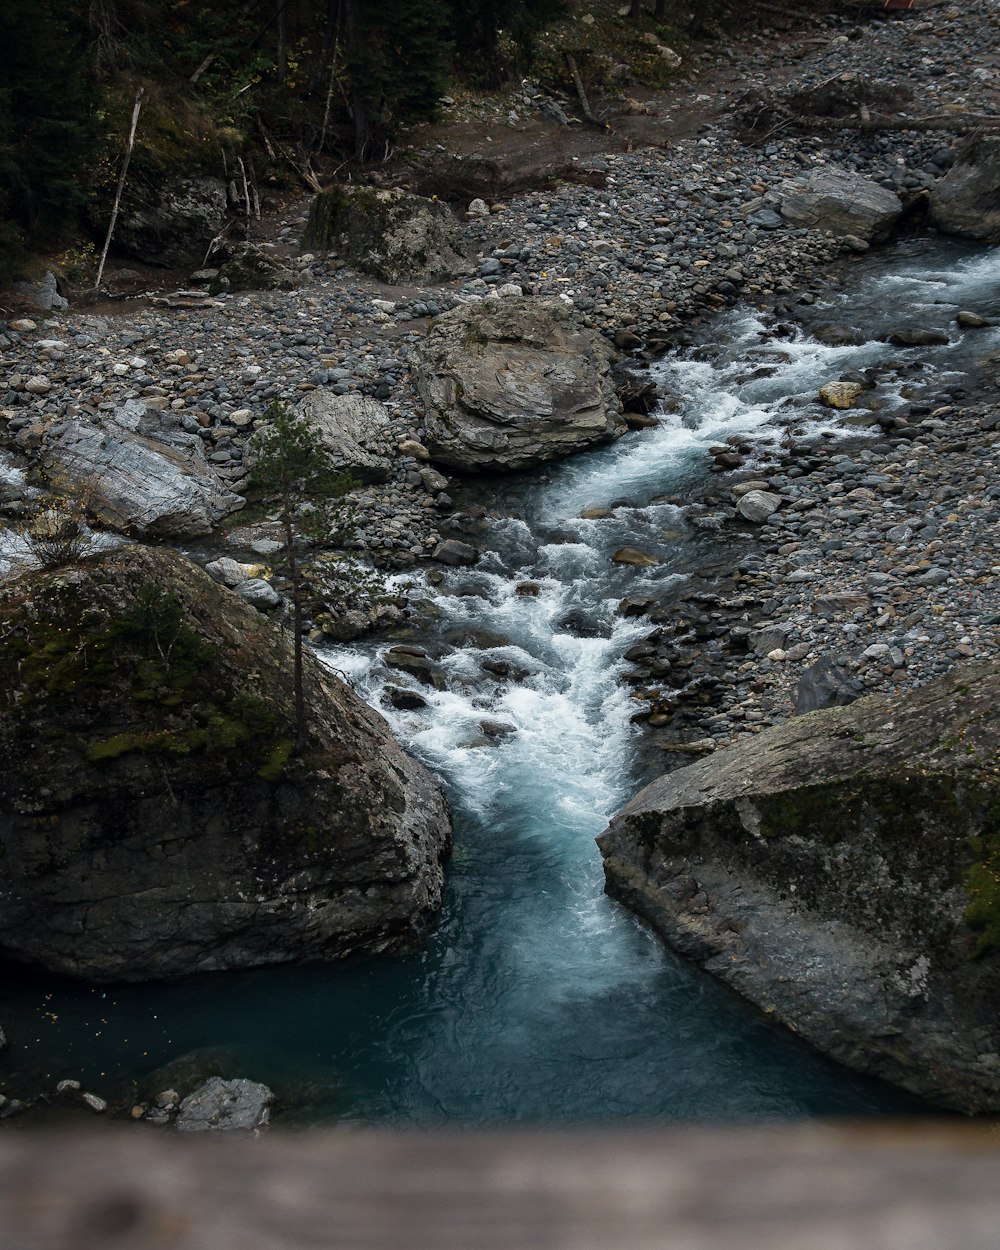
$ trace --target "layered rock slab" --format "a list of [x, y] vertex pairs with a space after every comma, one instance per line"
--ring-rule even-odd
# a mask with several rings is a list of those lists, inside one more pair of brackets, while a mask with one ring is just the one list
[[608, 890], [649, 922], [670, 943], [837, 1060], [887, 1079], [939, 1103], [968, 1112], [997, 1111], [1000, 1096], [1000, 663], [966, 666], [921, 689], [893, 697], [877, 696], [793, 719], [651, 783], [618, 815], [600, 839]]
[[6, 584], [0, 592], [0, 676], [6, 695], [0, 726], [0, 953], [91, 980], [140, 979], [409, 947], [419, 940], [440, 904], [451, 827], [440, 788], [394, 741], [384, 721], [306, 654], [307, 727], [304, 740], [295, 742], [290, 645], [284, 633], [175, 552], [133, 547], [94, 562]]
[[616, 438], [627, 430], [611, 373], [613, 350], [601, 335], [577, 325], [568, 306], [558, 298], [509, 297], [462, 306], [436, 318], [424, 339], [414, 350], [413, 365], [416, 385], [425, 407], [425, 443], [434, 461], [465, 472], [522, 470]]
[[246, 500], [226, 488], [207, 463], [202, 440], [192, 433], [164, 424], [154, 412], [151, 419], [128, 412], [128, 404], [111, 417], [93, 422], [68, 418], [49, 423], [39, 437], [38, 458], [49, 479], [76, 498], [84, 500], [87, 511], [106, 525], [134, 537], [175, 540], [207, 536], [225, 516], [242, 508]]
[[781, 185], [781, 216], [791, 225], [829, 231], [840, 237], [853, 236], [868, 242], [885, 240], [901, 216], [902, 209], [898, 196], [871, 179], [835, 166], [810, 171]]

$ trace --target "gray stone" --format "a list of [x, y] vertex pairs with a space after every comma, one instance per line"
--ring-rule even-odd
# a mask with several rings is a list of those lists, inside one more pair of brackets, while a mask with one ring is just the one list
[[755, 523], [761, 523], [769, 517], [780, 508], [781, 500], [777, 495], [769, 492], [755, 490], [747, 493], [740, 498], [736, 505], [737, 512], [743, 519]]
[[777, 625], [752, 630], [749, 636], [749, 649], [759, 656], [766, 656], [773, 650], [783, 648], [789, 635], [789, 627], [784, 625]]
[[247, 578], [236, 585], [235, 589], [240, 598], [253, 607], [262, 612], [270, 612], [281, 606], [283, 602], [281, 595], [265, 580], [261, 578]]
[[961, 666], [920, 689], [872, 697], [792, 719], [651, 783], [616, 817], [600, 840], [609, 891], [651, 923], [672, 946], [697, 961], [822, 1050], [849, 1066], [888, 1079], [938, 1103], [974, 1114], [1000, 1110], [1000, 956], [991, 850], [1000, 786], [995, 769], [1000, 728], [1000, 663]]
[[179, 539], [206, 536], [224, 516], [241, 508], [246, 501], [223, 486], [207, 464], [202, 439], [178, 429], [156, 438], [113, 419], [99, 426], [70, 419], [53, 423], [45, 432], [40, 450], [41, 464], [51, 479], [64, 483], [103, 524], [130, 535], [148, 538]]
[[254, 244], [246, 243], [234, 248], [230, 257], [221, 267], [209, 283], [208, 288], [210, 294], [251, 290], [289, 289], [297, 285], [298, 279], [277, 257]]
[[448, 489], [449, 483], [446, 477], [432, 468], [428, 467], [421, 470], [419, 476], [424, 489], [431, 494], [438, 494]]
[[475, 564], [479, 558], [479, 551], [473, 546], [454, 539], [449, 539], [438, 544], [433, 551], [432, 558], [441, 563], [452, 566], [458, 566]]
[[929, 205], [929, 214], [932, 221], [942, 233], [989, 242], [1000, 242], [1000, 137], [986, 134], [968, 147], [951, 169], [932, 189]]
[[59, 294], [55, 275], [51, 271], [47, 271], [41, 281], [35, 284], [23, 283], [14, 284], [21, 295], [42, 311], [50, 311], [54, 309], [66, 309], [69, 305], [69, 300]]
[[182, 1101], [176, 1122], [176, 1128], [182, 1132], [224, 1131], [253, 1132], [266, 1126], [270, 1119], [270, 1107], [274, 1100], [274, 1094], [267, 1086], [244, 1078], [225, 1080], [220, 1077], [212, 1077]]
[[170, 178], [152, 188], [146, 186], [132, 198], [128, 193], [116, 226], [115, 243], [119, 249], [152, 265], [181, 266], [202, 261], [209, 246], [222, 233], [228, 218], [226, 186], [221, 179], [209, 176]]
[[265, 558], [276, 554], [282, 550], [284, 545], [280, 541], [271, 539], [258, 539], [252, 541], [249, 545], [251, 551]]
[[248, 579], [248, 574], [245, 567], [239, 562], [228, 557], [224, 557], [210, 562], [205, 565], [205, 571], [216, 581], [231, 588], [236, 587]]
[[901, 215], [901, 205], [897, 196], [877, 183], [856, 173], [830, 166], [826, 166], [784, 183], [780, 187], [782, 197], [781, 212], [785, 221], [794, 225], [829, 231], [838, 236], [854, 236], [868, 241], [886, 239]]
[[600, 335], [577, 325], [561, 299], [513, 298], [460, 307], [437, 318], [414, 353], [415, 381], [425, 407], [426, 445], [436, 461], [463, 470], [520, 470], [617, 437], [626, 430], [610, 369], [612, 349]]

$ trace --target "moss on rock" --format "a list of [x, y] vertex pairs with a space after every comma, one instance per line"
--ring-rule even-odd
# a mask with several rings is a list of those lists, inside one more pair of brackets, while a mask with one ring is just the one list
[[440, 901], [450, 824], [437, 784], [393, 742], [385, 723], [307, 655], [307, 733], [295, 735], [291, 645], [280, 629], [174, 552], [132, 546], [81, 566], [35, 575], [0, 587], [0, 679], [8, 696], [0, 721], [0, 952], [64, 972], [99, 979], [148, 977], [406, 946], [417, 940]]

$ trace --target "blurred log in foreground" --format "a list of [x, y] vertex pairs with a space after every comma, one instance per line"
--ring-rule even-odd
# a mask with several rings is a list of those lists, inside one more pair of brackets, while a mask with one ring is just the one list
[[679, 1129], [661, 1132], [403, 1133], [348, 1131], [268, 1136], [258, 1141], [198, 1140], [153, 1131], [47, 1134], [11, 1131], [0, 1138], [0, 1244], [4, 1250], [537, 1250], [916, 1250], [996, 1250], [1000, 1242], [1000, 1126], [907, 1123], [888, 1127], [775, 1126], [733, 1129]]

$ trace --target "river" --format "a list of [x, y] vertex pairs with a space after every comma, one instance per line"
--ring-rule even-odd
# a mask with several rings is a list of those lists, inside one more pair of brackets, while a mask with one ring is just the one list
[[[337, 1119], [398, 1125], [693, 1120], [906, 1114], [918, 1105], [889, 1087], [844, 1071], [671, 953], [607, 896], [594, 837], [648, 775], [628, 688], [620, 682], [624, 653], [650, 626], [615, 610], [625, 593], [667, 594], [694, 568], [739, 558], [735, 540], [693, 528], [672, 498], [696, 496], [708, 480], [706, 447], [738, 433], [780, 439], [789, 404], [822, 440], [864, 436], [800, 402], [823, 380], [902, 352], [874, 339], [892, 319], [951, 328], [953, 346], [920, 349], [921, 368], [930, 379], [961, 379], [976, 357], [998, 346], [993, 329], [964, 347], [952, 323], [957, 306], [1000, 315], [1000, 253], [918, 244], [901, 249], [891, 272], [862, 264], [849, 303], [801, 310], [806, 323], [841, 320], [864, 325], [874, 338], [860, 346], [829, 348], [801, 329], [776, 342], [757, 313], [743, 309], [719, 317], [699, 347], [660, 361], [653, 370], [672, 403], [658, 427], [534, 475], [488, 483], [466, 500], [487, 505], [480, 563], [413, 590], [424, 603], [418, 637], [444, 674], [443, 690], [419, 687], [427, 706], [403, 713], [386, 702], [385, 686], [414, 684], [382, 663], [392, 639], [327, 649], [321, 656], [388, 717], [400, 738], [444, 780], [456, 815], [456, 844], [443, 916], [425, 949], [410, 956], [200, 976], [165, 985], [82, 987], [59, 979], [8, 971], [0, 998], [0, 1014], [12, 1041], [0, 1075], [10, 1087], [41, 1087], [72, 1075], [104, 1095], [123, 1097], [130, 1083], [177, 1056], [202, 1047], [226, 1047], [227, 1074], [260, 1079], [276, 1088], [290, 1122], [321, 1123]], [[614, 566], [609, 554], [627, 542], [661, 560], [651, 571]], [[582, 510], [610, 508], [611, 516], [583, 521]]]

